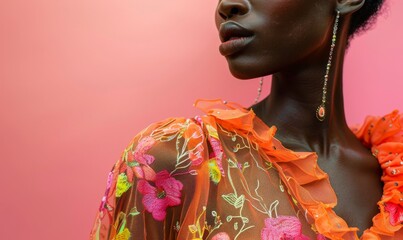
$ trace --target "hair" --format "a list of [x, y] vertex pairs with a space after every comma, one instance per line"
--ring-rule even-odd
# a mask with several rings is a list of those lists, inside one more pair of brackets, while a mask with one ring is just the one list
[[363, 6], [357, 12], [353, 13], [351, 20], [349, 31], [349, 39], [355, 38], [353, 37], [366, 31], [372, 27], [376, 21], [376, 20], [379, 14], [380, 15], [382, 7], [385, 1], [386, 0], [365, 0], [365, 2]]

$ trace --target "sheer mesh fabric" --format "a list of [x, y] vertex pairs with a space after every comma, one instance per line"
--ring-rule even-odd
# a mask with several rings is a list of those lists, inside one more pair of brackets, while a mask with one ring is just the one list
[[[253, 112], [245, 109], [234, 103], [225, 103], [220, 100], [196, 101], [196, 106], [207, 114], [193, 119], [171, 118], [151, 125], [138, 134], [128, 145], [108, 176], [107, 189], [101, 203], [91, 234], [91, 239], [207, 239], [220, 240], [239, 239], [358, 239], [357, 228], [351, 227], [333, 211], [337, 199], [326, 173], [318, 167], [316, 154], [309, 152], [294, 152], [283, 147], [281, 143], [274, 137], [276, 130], [265, 125]], [[380, 214], [374, 217], [374, 226], [366, 231], [360, 239], [398, 239], [402, 234], [400, 220], [401, 192], [394, 182], [401, 179], [398, 157], [403, 157], [403, 140], [400, 116], [395, 112], [383, 118], [369, 118], [362, 126], [355, 129], [358, 138], [374, 152], [378, 151], [381, 166], [389, 160], [393, 170], [385, 166], [385, 199], [381, 199], [382, 205]], [[383, 156], [386, 142], [393, 151], [393, 157]], [[367, 136], [370, 127], [372, 137]], [[395, 220], [392, 225], [390, 219]]]

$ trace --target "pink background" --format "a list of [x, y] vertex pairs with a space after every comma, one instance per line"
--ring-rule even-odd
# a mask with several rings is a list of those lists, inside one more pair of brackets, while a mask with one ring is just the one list
[[[249, 105], [255, 97], [258, 80], [242, 81], [234, 79], [229, 73], [225, 61], [218, 53], [218, 39], [213, 21], [213, 12], [217, 1], [198, 0], [152, 1], [128, 0], [111, 1], [99, 0], [42, 0], [30, 1], [14, 0], [10, 1], [2, 0], [0, 4], [0, 154], [1, 163], [0, 239], [55, 239], [64, 240], [87, 239], [99, 202], [104, 190], [107, 173], [118, 158], [122, 149], [139, 130], [154, 121], [170, 116], [192, 116], [199, 113], [191, 107], [196, 98], [223, 98]], [[379, 20], [376, 28], [353, 42], [346, 61], [345, 88], [348, 122], [361, 122], [366, 114], [385, 114], [395, 108], [403, 109], [402, 80], [403, 40], [403, 0], [390, 0], [389, 9]], [[267, 80], [264, 94], [269, 92]]]

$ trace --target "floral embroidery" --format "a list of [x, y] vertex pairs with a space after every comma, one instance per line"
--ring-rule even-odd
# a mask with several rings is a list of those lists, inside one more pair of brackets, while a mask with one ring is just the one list
[[155, 157], [145, 153], [155, 144], [155, 140], [152, 137], [148, 136], [143, 138], [142, 138], [140, 142], [138, 144], [136, 148], [133, 152], [133, 156], [135, 160], [139, 163], [149, 165], [153, 163], [155, 159]]
[[302, 234], [302, 226], [300, 221], [297, 217], [291, 216], [280, 216], [276, 218], [265, 218], [265, 228], [262, 229], [261, 234], [261, 239], [264, 240], [308, 240], [310, 239]]
[[168, 171], [164, 170], [156, 174], [155, 183], [154, 181], [155, 187], [150, 184], [145, 180], [139, 180], [138, 183], [137, 188], [140, 193], [143, 194], [143, 199], [142, 201], [145, 207], [148, 212], [152, 213], [153, 218], [159, 221], [164, 220], [166, 215], [166, 208], [170, 206], [178, 206], [181, 202], [181, 191], [183, 187], [182, 183], [169, 175]]
[[193, 235], [192, 240], [198, 240], [202, 239], [204, 232], [206, 229], [206, 224], [202, 224], [201, 222], [201, 218], [205, 215], [206, 209], [205, 205], [204, 207], [203, 205], [202, 211], [197, 218], [195, 223], [187, 226], [191, 234]]
[[105, 209], [106, 209], [107, 205], [107, 198], [109, 194], [110, 189], [111, 189], [113, 177], [113, 172], [110, 172], [108, 175], [107, 184], [104, 196], [102, 198], [101, 203], [99, 209], [99, 211], [101, 211]]
[[122, 231], [118, 234], [116, 235], [115, 240], [128, 240], [130, 238], [131, 234], [128, 228], [124, 228], [123, 231]]
[[137, 207], [133, 207], [130, 211], [128, 215], [131, 216], [136, 216], [140, 214], [140, 213], [137, 209]]
[[[106, 188], [91, 236], [93, 240], [116, 239], [114, 240], [145, 239], [148, 231], [170, 229], [174, 239], [195, 239], [231, 240], [256, 238], [260, 234], [262, 240], [309, 239], [301, 232], [302, 224], [312, 224], [313, 232], [320, 233], [314, 239], [320, 240], [331, 239], [358, 239], [355, 232], [357, 228], [349, 228], [341, 222], [342, 228], [338, 225], [340, 219], [331, 210], [331, 203], [315, 208], [320, 199], [312, 204], [313, 208], [305, 209], [299, 197], [300, 180], [319, 179], [327, 181], [326, 175], [317, 169], [310, 169], [317, 162], [311, 153], [294, 153], [282, 147], [280, 142], [273, 138], [274, 128], [269, 129], [254, 116], [253, 111], [245, 111], [226, 104], [227, 108], [219, 111], [209, 111], [206, 116], [193, 119], [173, 118], [154, 124], [139, 133], [125, 150], [121, 158], [109, 174]], [[357, 136], [377, 157], [385, 173], [382, 179], [385, 183], [384, 196], [378, 204], [381, 211], [375, 218], [373, 227], [365, 231], [361, 239], [381, 239], [385, 235], [393, 235], [396, 231], [400, 240], [403, 216], [403, 195], [401, 191], [403, 171], [403, 134], [401, 126], [403, 121], [394, 113], [384, 118], [371, 118], [363, 128], [355, 130]], [[167, 208], [181, 204], [182, 198], [191, 200], [186, 208], [181, 206], [181, 213], [172, 215], [172, 219], [167, 217]], [[287, 180], [293, 177], [294, 169], [303, 165], [308, 167], [301, 168], [306, 178], [293, 178], [296, 185], [287, 185]], [[135, 228], [142, 225], [145, 213], [149, 213], [156, 220], [165, 222], [149, 221], [143, 226], [148, 230]], [[195, 191], [184, 192], [182, 182], [198, 184], [193, 186]], [[288, 210], [295, 211], [295, 215], [309, 220], [302, 223]], [[207, 214], [207, 208], [216, 209]], [[123, 197], [126, 193], [129, 197]]]
[[220, 170], [218, 166], [215, 158], [211, 158], [209, 161], [209, 165], [208, 163], [209, 169], [210, 179], [216, 184], [218, 184], [220, 182], [221, 178], [221, 174]]
[[[206, 208], [204, 205], [201, 212], [198, 216], [194, 224], [188, 225], [188, 228], [191, 234], [193, 235], [191, 239], [193, 240], [197, 240], [206, 239], [214, 232], [221, 227], [222, 223], [220, 216], [218, 215], [216, 211], [212, 211], [211, 214], [214, 218], [214, 226], [208, 224], [205, 220], [203, 224], [203, 218], [205, 217], [206, 213]], [[217, 235], [215, 235], [212, 239], [216, 239], [217, 238], [213, 238], [217, 236], [221, 236], [219, 232]], [[220, 237], [216, 240], [221, 239]]]
[[133, 171], [136, 177], [140, 179], [144, 179], [150, 181], [154, 181], [156, 176], [156, 174], [154, 170], [150, 167], [147, 165], [141, 165], [139, 166], [135, 166], [132, 168], [128, 168], [128, 172], [129, 172]]
[[225, 174], [224, 170], [222, 166], [222, 159], [225, 159], [225, 155], [221, 145], [221, 143], [219, 139], [217, 129], [210, 125], [206, 125], [207, 130], [209, 135], [208, 140], [212, 148], [214, 156], [215, 156], [217, 165], [220, 171], [222, 176], [225, 176]]
[[392, 202], [388, 202], [386, 203], [385, 204], [385, 211], [386, 211], [390, 213], [390, 217], [389, 220], [391, 225], [395, 226], [399, 224], [403, 223], [403, 207], [397, 204], [391, 203]]
[[114, 231], [112, 231], [112, 236], [111, 234], [110, 239], [121, 240], [127, 240], [131, 237], [131, 233], [129, 229], [126, 227], [127, 221], [127, 216], [124, 212], [120, 212], [116, 218], [113, 227]]
[[120, 173], [122, 174], [119, 174], [116, 186], [116, 197], [122, 197], [120, 196], [130, 188], [133, 185], [126, 180], [128, 180], [126, 174], [124, 173]]
[[211, 240], [230, 240], [230, 239], [229, 235], [225, 232], [220, 232], [213, 236]]
[[127, 154], [130, 149], [125, 151], [124, 156], [124, 161], [126, 161], [126, 165], [122, 166], [121, 171], [125, 171], [129, 182], [133, 182], [133, 175], [140, 179], [144, 179], [150, 181], [154, 181], [156, 175], [153, 169], [149, 165], [155, 161], [155, 157], [151, 155], [146, 154], [156, 142], [154, 138], [148, 136], [141, 139], [138, 144], [134, 151], [131, 152], [131, 154]]
[[189, 154], [189, 157], [192, 163], [192, 165], [197, 166], [201, 164], [203, 162], [204, 158], [203, 153], [204, 149], [203, 145], [199, 144], [199, 145], [194, 148], [196, 149], [192, 149], [188, 154]]
[[179, 231], [181, 227], [178, 220], [177, 222], [176, 220], [176, 223], [174, 227], [173, 227], [176, 232], [180, 232]]
[[217, 164], [223, 176], [225, 173], [222, 166], [222, 159], [225, 158], [225, 155], [222, 148], [221, 144], [219, 140], [214, 138], [209, 138], [210, 143], [212, 147], [214, 155], [215, 155], [217, 162]]

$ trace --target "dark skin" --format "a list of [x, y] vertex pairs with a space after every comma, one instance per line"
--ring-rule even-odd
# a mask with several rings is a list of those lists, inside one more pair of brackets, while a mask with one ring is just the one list
[[[319, 166], [329, 174], [331, 183], [337, 195], [339, 201], [334, 211], [350, 225], [360, 229], [359, 234], [372, 225], [372, 217], [378, 213], [377, 203], [382, 196], [381, 170], [377, 161], [367, 148], [363, 147], [350, 130], [345, 119], [342, 88], [343, 64], [348, 37], [348, 30], [351, 14], [362, 6], [363, 0], [220, 0], [216, 12], [216, 22], [218, 30], [224, 24], [232, 21], [253, 32], [253, 40], [241, 50], [226, 57], [231, 72], [236, 78], [249, 79], [272, 74], [271, 94], [258, 104], [252, 107], [256, 114], [269, 126], [276, 126], [278, 130], [276, 136], [286, 147], [295, 151], [312, 151], [317, 153]], [[315, 112], [321, 101], [324, 74], [328, 59], [336, 9], [341, 12], [336, 45], [329, 77], [325, 120], [321, 123], [316, 117]]]

